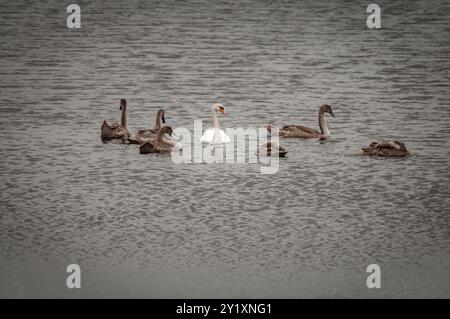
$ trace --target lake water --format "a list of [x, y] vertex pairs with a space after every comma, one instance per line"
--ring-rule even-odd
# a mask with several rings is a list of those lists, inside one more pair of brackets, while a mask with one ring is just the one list
[[[376, 1], [382, 9], [382, 30], [367, 30], [366, 1], [163, 1], [84, 1], [80, 3], [82, 29], [67, 29], [65, 4], [59, 1], [37, 2], [21, 0], [0, 3], [0, 86], [1, 94], [0, 157], [0, 297], [308, 297], [450, 297], [450, 120], [450, 5], [448, 1]], [[333, 137], [324, 143], [314, 140], [280, 140], [289, 152], [274, 175], [261, 175], [256, 164], [174, 164], [168, 155], [140, 155], [135, 145], [101, 144], [99, 127], [104, 119], [119, 119], [119, 98], [127, 98], [130, 131], [153, 126], [157, 109], [165, 108], [167, 125], [191, 128], [195, 119], [203, 119], [205, 127], [210, 125], [209, 105], [220, 101], [230, 115], [219, 119], [221, 127], [261, 127], [263, 123], [307, 125], [316, 129], [318, 105], [329, 103], [337, 117], [326, 117]], [[392, 138], [403, 141], [414, 155], [402, 160], [360, 157], [360, 148], [375, 140]], [[82, 289], [66, 289], [66, 265], [77, 262], [82, 270]], [[366, 266], [373, 263], [381, 265], [382, 289], [366, 288]]]

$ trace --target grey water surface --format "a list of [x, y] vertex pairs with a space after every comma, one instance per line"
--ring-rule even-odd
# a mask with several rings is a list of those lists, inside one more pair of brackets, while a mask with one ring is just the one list
[[[81, 1], [81, 29], [66, 28], [66, 3], [59, 1], [20, 1], [1, 1], [0, 8], [0, 158], [0, 297], [180, 297], [357, 298], [450, 297], [450, 5], [448, 1], [376, 1], [382, 10], [382, 30], [369, 30], [366, 25], [368, 1]], [[289, 152], [275, 175], [260, 175], [258, 164], [174, 164], [169, 156], [139, 154], [137, 145], [103, 144], [99, 137], [102, 120], [119, 120], [119, 99], [127, 98], [130, 131], [153, 126], [157, 109], [165, 108], [167, 125], [192, 129], [194, 119], [202, 119], [205, 129], [210, 123], [209, 106], [214, 102], [222, 103], [230, 115], [219, 119], [222, 128], [257, 128], [269, 122], [275, 125], [301, 124], [316, 128], [318, 106], [328, 102], [337, 116], [325, 118], [333, 135], [330, 140], [280, 140]], [[359, 155], [361, 147], [381, 139], [399, 139], [413, 152], [411, 157], [400, 159], [367, 158]], [[78, 263], [82, 270], [82, 289], [66, 288], [66, 265]], [[366, 288], [366, 266], [374, 263], [381, 266], [382, 289]]]

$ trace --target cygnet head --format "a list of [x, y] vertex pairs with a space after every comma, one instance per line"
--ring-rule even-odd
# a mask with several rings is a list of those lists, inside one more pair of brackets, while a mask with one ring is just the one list
[[326, 104], [322, 104], [324, 105], [321, 105], [320, 110], [325, 113], [329, 113], [331, 116], [335, 117], [335, 116], [332, 110], [330, 105]]
[[127, 100], [125, 99], [121, 99], [120, 103], [120, 107], [119, 110], [123, 110], [121, 109], [126, 108], [127, 104]]
[[379, 151], [379, 149], [380, 143], [375, 141], [370, 143], [369, 146], [361, 148], [363, 154], [366, 155], [377, 155]]
[[167, 135], [172, 136], [173, 131], [171, 127], [169, 126], [163, 126], [159, 131], [159, 133], [158, 131], [159, 136], [163, 136], [167, 134]]
[[367, 147], [365, 147], [361, 148], [363, 154], [366, 155], [371, 155], [376, 153], [378, 144], [377, 142], [373, 142]]

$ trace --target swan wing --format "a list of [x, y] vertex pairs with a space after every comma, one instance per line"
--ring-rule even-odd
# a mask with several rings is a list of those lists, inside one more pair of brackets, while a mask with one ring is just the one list
[[403, 144], [402, 142], [389, 140], [390, 141], [383, 141], [379, 143], [376, 144], [377, 148], [381, 150], [381, 149], [390, 150], [401, 150], [406, 149], [404, 142]]
[[201, 142], [206, 143], [211, 143], [214, 137], [214, 130], [212, 129], [207, 129], [204, 133], [201, 138]]
[[141, 129], [139, 130], [138, 130], [137, 134], [141, 135], [142, 137], [149, 136], [155, 134], [159, 133], [158, 132], [158, 130], [154, 129]]
[[120, 124], [120, 123], [115, 122], [113, 123], [108, 123], [108, 126], [112, 129], [118, 129], [122, 127]]
[[[206, 130], [201, 138], [201, 142], [206, 143], [229, 143], [230, 139], [223, 130], [218, 130], [211, 128]], [[216, 132], [218, 133], [216, 136]]]
[[143, 143], [148, 140], [155, 140], [157, 136], [157, 130], [153, 129], [141, 129], [140, 131], [139, 129], [135, 136], [136, 140], [140, 141]]
[[309, 134], [322, 134], [316, 130], [313, 129], [305, 126], [299, 125], [289, 125], [283, 127], [282, 130], [286, 132], [296, 132], [300, 131]]
[[223, 130], [220, 130], [220, 140], [224, 143], [229, 143], [230, 141], [230, 139]]

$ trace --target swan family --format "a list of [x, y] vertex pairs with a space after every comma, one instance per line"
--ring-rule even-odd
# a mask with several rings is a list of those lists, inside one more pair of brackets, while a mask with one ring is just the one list
[[[155, 126], [154, 128], [138, 130], [134, 136], [132, 137], [127, 126], [127, 103], [126, 99], [121, 99], [120, 103], [121, 119], [120, 123], [115, 122], [109, 123], [105, 120], [101, 126], [101, 138], [104, 143], [109, 141], [116, 140], [126, 144], [138, 144], [140, 154], [157, 153], [169, 153], [175, 150], [182, 150], [182, 145], [173, 139], [173, 128], [165, 125], [165, 112], [162, 108], [157, 112]], [[335, 117], [331, 105], [324, 104], [319, 107], [318, 118], [318, 122], [320, 131], [301, 125], [287, 125], [280, 128], [273, 127], [271, 124], [265, 124], [269, 137], [268, 141], [257, 150], [258, 156], [270, 156], [285, 157], [287, 150], [271, 140], [271, 137], [277, 135], [283, 138], [290, 138], [305, 139], [314, 138], [322, 141], [331, 138], [331, 132], [326, 124], [325, 113]], [[368, 146], [361, 149], [363, 155], [385, 157], [404, 157], [411, 154], [403, 142], [388, 140], [387, 141], [373, 142]], [[230, 139], [223, 130], [219, 128], [218, 114], [226, 116], [225, 108], [219, 103], [214, 103], [210, 108], [212, 119], [212, 128], [207, 129], [203, 134], [201, 138], [201, 142], [211, 144], [218, 144], [229, 143]]]

